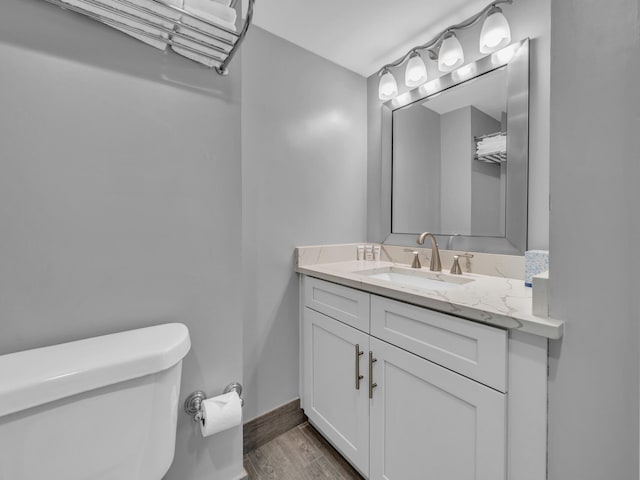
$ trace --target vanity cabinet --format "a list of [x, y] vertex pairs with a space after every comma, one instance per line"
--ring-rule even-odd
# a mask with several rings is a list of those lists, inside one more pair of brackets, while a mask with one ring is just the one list
[[[351, 463], [364, 475], [368, 477], [369, 463], [369, 425], [368, 366], [365, 358], [369, 348], [369, 335], [306, 307], [304, 313], [305, 329], [303, 341], [305, 355], [303, 379], [306, 402], [305, 412], [312, 422]], [[355, 377], [358, 372], [362, 378]]]
[[[530, 471], [530, 459], [519, 465], [510, 465], [509, 454], [512, 449], [517, 463], [521, 451], [528, 451], [526, 433], [520, 430], [530, 426], [514, 422], [514, 445], [507, 444], [510, 432], [508, 352], [509, 338], [507, 331], [473, 322], [303, 275], [301, 282], [301, 403], [310, 421], [365, 477], [376, 480], [421, 480], [425, 478], [443, 480], [498, 480], [543, 479], [540, 468]], [[516, 372], [525, 371], [515, 361]], [[540, 454], [534, 449], [524, 455]]]

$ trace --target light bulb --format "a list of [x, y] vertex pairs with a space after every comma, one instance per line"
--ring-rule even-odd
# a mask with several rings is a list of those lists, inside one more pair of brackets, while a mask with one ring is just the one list
[[467, 64], [454, 71], [452, 74], [454, 79], [457, 81], [462, 81], [466, 79], [472, 77], [475, 72], [475, 68], [473, 64]]
[[514, 55], [517, 49], [517, 45], [510, 45], [497, 51], [492, 54], [492, 63], [495, 65], [502, 65], [510, 62]]
[[464, 55], [462, 47], [455, 34], [451, 33], [445, 37], [440, 48], [438, 59], [438, 68], [444, 72], [449, 72], [461, 66], [464, 62]]
[[480, 52], [484, 54], [491, 53], [508, 45], [511, 41], [511, 34], [509, 25], [507, 20], [503, 14], [500, 8], [496, 7], [488, 13], [481, 30], [480, 41]]
[[379, 98], [384, 101], [389, 100], [397, 96], [398, 92], [398, 88], [397, 83], [394, 77], [390, 71], [386, 70], [384, 74], [381, 76], [379, 86]]
[[405, 83], [409, 88], [418, 87], [427, 81], [427, 71], [423, 60], [417, 52], [413, 52], [407, 64], [405, 72]]

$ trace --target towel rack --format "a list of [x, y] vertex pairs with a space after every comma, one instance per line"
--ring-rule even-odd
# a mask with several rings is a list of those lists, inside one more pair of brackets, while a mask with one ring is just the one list
[[[218, 74], [225, 76], [228, 72], [228, 66], [238, 50], [245, 37], [253, 18], [255, 0], [248, 0], [247, 15], [243, 26], [238, 33], [192, 13], [184, 9], [160, 0], [150, 0], [161, 6], [172, 10], [182, 15], [201, 22], [214, 29], [214, 33], [200, 29], [194, 26], [137, 4], [129, 0], [113, 0], [117, 3], [156, 18], [196, 33], [231, 47], [229, 51], [211, 44], [187, 34], [126, 12], [102, 3], [98, 0], [78, 0], [84, 4], [94, 6], [122, 17], [154, 28], [168, 34], [168, 39], [111, 18], [105, 17], [99, 14], [68, 3], [62, 0], [45, 0], [46, 2], [83, 15], [110, 26], [171, 45], [177, 45], [182, 49], [192, 52], [220, 63], [215, 69]], [[215, 55], [195, 49], [183, 44], [176, 44], [172, 38], [182, 38], [216, 52]], [[231, 7], [235, 7], [238, 0], [232, 0]], [[234, 40], [229, 40], [230, 35]]]
[[500, 152], [488, 154], [477, 155], [479, 154], [474, 155], [474, 160], [481, 161], [486, 163], [499, 164], [506, 162], [507, 158], [507, 153], [504, 151]]

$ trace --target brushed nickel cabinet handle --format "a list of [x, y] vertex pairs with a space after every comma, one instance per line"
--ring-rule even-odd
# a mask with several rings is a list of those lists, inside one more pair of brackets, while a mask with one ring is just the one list
[[373, 357], [373, 352], [369, 350], [369, 398], [372, 399], [373, 397], [373, 389], [377, 387], [377, 383], [373, 383], [373, 364], [378, 361], [377, 360], [377, 359]]
[[355, 386], [356, 390], [360, 390], [360, 382], [364, 377], [364, 376], [360, 374], [360, 356], [361, 356], [365, 353], [359, 349], [359, 344], [355, 344]]

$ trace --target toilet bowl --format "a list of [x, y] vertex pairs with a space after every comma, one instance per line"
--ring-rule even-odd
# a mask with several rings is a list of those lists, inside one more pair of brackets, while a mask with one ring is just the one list
[[170, 467], [174, 456], [182, 361], [190, 348], [189, 332], [185, 325], [174, 323], [135, 330], [0, 356], [0, 480], [160, 480]]

